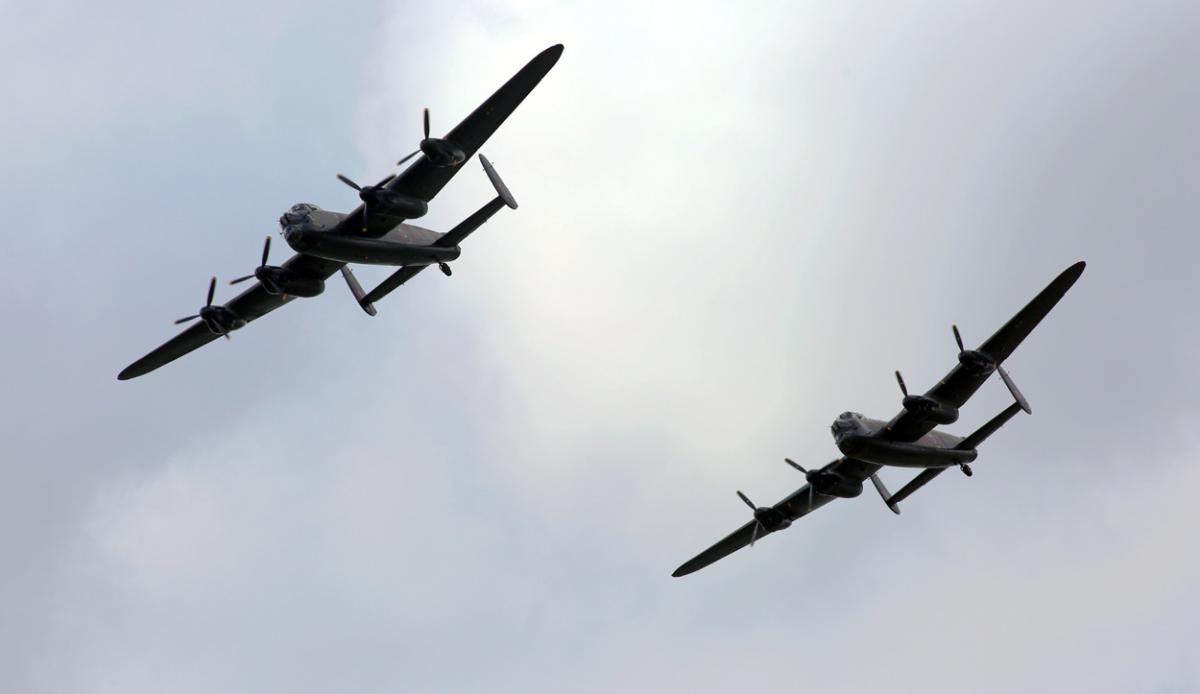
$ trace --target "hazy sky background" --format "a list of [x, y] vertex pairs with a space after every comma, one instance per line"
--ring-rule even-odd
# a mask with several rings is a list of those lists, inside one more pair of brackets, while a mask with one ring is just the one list
[[[1196, 366], [1200, 197], [1200, 6], [1190, 2], [912, 3], [420, 3], [41, 3], [0, 1], [2, 193], [6, 219], [0, 416], [5, 445], [0, 488], [0, 688], [5, 692], [544, 692], [817, 690], [1189, 692], [1200, 689], [1200, 532], [1193, 507], [1200, 484], [1200, 371]], [[199, 307], [210, 275], [226, 280], [251, 270], [281, 211], [299, 200], [349, 210], [357, 199], [333, 174], [377, 180], [418, 141], [422, 106], [446, 132], [540, 49], [564, 42], [561, 62], [484, 148], [520, 201], [469, 239], [452, 279], [426, 272], [364, 316], [340, 282], [142, 379], [118, 383], [117, 371], [175, 333], [170, 321]], [[989, 440], [971, 478], [947, 473], [891, 514], [869, 489], [691, 577], [670, 579], [671, 570], [749, 518], [734, 490], [771, 504], [803, 483], [782, 457], [817, 466], [837, 457], [827, 424], [846, 408], [887, 419], [900, 407], [893, 369], [922, 391], [956, 363], [951, 322], [978, 345], [1064, 267], [1087, 259], [1084, 277], [1007, 364], [1034, 407]], [[474, 163], [439, 196], [422, 224], [446, 230], [493, 195]], [[987, 384], [951, 431], [967, 434], [1009, 402], [998, 379]]]

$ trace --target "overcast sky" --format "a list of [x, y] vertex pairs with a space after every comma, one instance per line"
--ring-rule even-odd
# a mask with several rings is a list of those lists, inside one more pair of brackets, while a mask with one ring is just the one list
[[[5, 211], [0, 397], [0, 690], [7, 692], [549, 692], [807, 690], [1186, 692], [1200, 690], [1200, 531], [1193, 508], [1200, 483], [1197, 239], [1200, 192], [1200, 6], [1189, 2], [852, 3], [328, 3], [42, 3], [1, 0], [0, 202]], [[417, 143], [423, 106], [444, 133], [537, 52], [561, 41], [567, 48], [559, 64], [484, 148], [522, 205], [499, 214], [466, 243], [452, 279], [426, 272], [364, 316], [340, 282], [139, 380], [118, 383], [116, 372], [176, 332], [170, 321], [201, 306], [208, 278], [247, 274], [281, 211], [298, 201], [346, 211], [358, 200], [333, 174], [377, 180]], [[956, 363], [951, 323], [978, 345], [1068, 264], [1089, 261], [1082, 279], [1007, 363], [1033, 407], [987, 441], [971, 479], [949, 472], [890, 514], [870, 488], [700, 572], [679, 580], [670, 571], [750, 517], [734, 490], [772, 504], [803, 483], [782, 457], [820, 466], [838, 455], [827, 426], [844, 409], [889, 419], [901, 403], [892, 370], [923, 391]], [[436, 199], [422, 224], [445, 231], [494, 194], [473, 163]], [[1007, 391], [993, 378], [948, 430], [965, 435], [1009, 403]], [[894, 489], [910, 475], [884, 471]], [[364, 284], [387, 271], [364, 267]]]

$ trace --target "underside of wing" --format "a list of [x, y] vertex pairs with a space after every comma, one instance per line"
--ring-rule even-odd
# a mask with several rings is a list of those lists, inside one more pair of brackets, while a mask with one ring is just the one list
[[[977, 349], [998, 365], [1005, 361], [1060, 300], [1082, 274], [1085, 264], [1081, 261], [1066, 269], [1000, 329]], [[961, 407], [976, 391], [990, 373], [980, 375], [960, 365], [954, 368], [948, 376], [928, 393], [931, 397], [956, 407]]]
[[683, 564], [673, 572], [672, 577], [680, 577], [692, 573], [709, 565], [750, 544], [757, 521], [750, 521], [695, 557]]
[[170, 340], [122, 370], [118, 376], [118, 380], [128, 380], [148, 373], [220, 337], [210, 331], [205, 324], [197, 322]]
[[[388, 190], [417, 198], [428, 204], [437, 194], [523, 101], [557, 62], [563, 51], [563, 45], [554, 45], [537, 55], [464, 120], [446, 135], [445, 139], [458, 147], [465, 155], [465, 162], [450, 166], [435, 166], [426, 156], [420, 156], [406, 169], [385, 185]], [[400, 220], [394, 216], [369, 224], [368, 235], [381, 235], [395, 226]], [[363, 210], [360, 206], [351, 212], [343, 223], [353, 229], [361, 228]]]
[[[218, 338], [217, 334], [213, 333], [202, 323], [197, 323], [124, 369], [118, 376], [118, 380], [126, 380], [143, 375], [163, 366]], [[260, 283], [255, 282], [252, 286], [224, 305], [243, 320], [250, 322], [291, 301], [291, 297], [268, 293]], [[327, 279], [340, 268], [342, 264], [310, 256], [296, 255], [284, 263], [284, 267], [314, 279]]]
[[[1086, 265], [1081, 261], [1063, 271], [1022, 309], [973, 353], [998, 366], [1009, 357], [1022, 342], [1056, 305], [1081, 275]], [[926, 393], [926, 397], [953, 408], [961, 408], [992, 373], [991, 369], [972, 368], [961, 363], [951, 370], [948, 375]], [[890, 423], [886, 435], [890, 440], [915, 441], [933, 428], [934, 424], [906, 410]], [[964, 352], [959, 359], [969, 354]]]
[[[757, 521], [752, 520], [716, 543], [679, 567], [671, 576], [678, 577], [692, 573], [709, 565], [766, 536], [779, 530], [766, 531], [760, 526], [756, 532]], [[793, 521], [832, 501], [835, 497], [817, 493], [809, 484], [802, 487], [775, 505], [773, 509], [777, 511], [789, 522]], [[839, 465], [845, 465], [849, 460], [841, 459], [826, 467], [837, 471]], [[845, 474], [854, 474], [853, 470], [846, 470]]]

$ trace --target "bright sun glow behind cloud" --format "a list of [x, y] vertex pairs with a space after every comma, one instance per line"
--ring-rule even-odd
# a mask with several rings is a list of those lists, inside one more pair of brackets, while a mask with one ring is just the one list
[[[186, 14], [125, 4], [106, 11], [0, 6], [10, 60], [26, 67], [2, 79], [17, 100], [1, 119], [12, 166], [1, 195], [13, 218], [0, 250], [14, 260], [0, 314], [13, 333], [0, 347], [9, 369], [0, 416], [11, 424], [0, 499], [0, 667], [14, 691], [720, 691], [787, 686], [834, 691], [1190, 691], [1200, 686], [1197, 532], [1190, 505], [1198, 484], [1193, 307], [1200, 150], [1194, 8], [1169, 2], [1124, 8], [849, 4], [461, 3], [328, 9], [317, 5], [197, 5]], [[280, 211], [301, 199], [344, 210], [355, 198], [332, 175], [379, 179], [417, 142], [422, 107], [445, 132], [541, 48], [564, 42], [562, 61], [483, 149], [519, 199], [469, 239], [450, 279], [426, 272], [364, 316], [339, 284], [142, 379], [118, 385], [116, 370], [171, 334], [170, 320], [193, 309], [208, 278], [243, 275]], [[770, 504], [802, 484], [783, 457], [821, 465], [836, 456], [826, 425], [845, 408], [887, 418], [900, 406], [892, 369], [922, 391], [955, 363], [950, 323], [981, 342], [1062, 268], [1085, 258], [1088, 272], [1008, 364], [1034, 406], [989, 441], [971, 479], [947, 473], [891, 515], [869, 489], [689, 578], [669, 578], [676, 566], [747, 519], [735, 489]], [[445, 231], [494, 194], [474, 161], [437, 199], [421, 225]], [[1004, 388], [988, 382], [952, 431], [969, 431], [1008, 403]], [[45, 49], [46, 34], [87, 59]]]

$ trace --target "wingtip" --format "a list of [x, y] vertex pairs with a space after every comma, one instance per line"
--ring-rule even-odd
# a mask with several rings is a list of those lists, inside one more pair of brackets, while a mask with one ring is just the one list
[[1063, 290], [1064, 292], [1077, 281], [1082, 274], [1086, 266], [1086, 261], [1078, 261], [1063, 271], [1056, 280], [1057, 283], [1061, 283], [1065, 285]]
[[713, 562], [698, 562], [699, 557], [695, 557], [678, 567], [671, 575], [676, 578], [682, 577], [693, 573]]
[[538, 58], [549, 60], [551, 64], [556, 63], [562, 54], [564, 49], [564, 45], [560, 43], [551, 46], [540, 53]]

